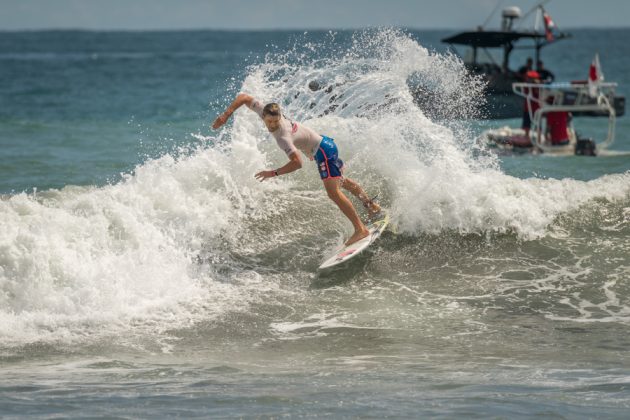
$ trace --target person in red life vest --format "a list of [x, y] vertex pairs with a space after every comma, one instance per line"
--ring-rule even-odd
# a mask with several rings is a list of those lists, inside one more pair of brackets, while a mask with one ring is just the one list
[[517, 72], [518, 76], [521, 80], [521, 81], [526, 82], [528, 72], [533, 70], [533, 59], [529, 56], [526, 61], [526, 64], [520, 67]]
[[[535, 100], [525, 100], [524, 105], [523, 115], [522, 126], [525, 132], [525, 136], [529, 139], [529, 134], [531, 126], [531, 118], [534, 114], [540, 107], [540, 106], [537, 100], [538, 96], [538, 88], [532, 88], [532, 95]], [[540, 76], [538, 72], [533, 70], [531, 70], [526, 73], [526, 83], [540, 83]], [[528, 93], [528, 88], [525, 88], [523, 92]]]

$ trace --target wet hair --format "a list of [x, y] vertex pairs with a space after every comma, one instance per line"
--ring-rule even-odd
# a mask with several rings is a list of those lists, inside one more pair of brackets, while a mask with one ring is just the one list
[[262, 113], [263, 118], [264, 117], [268, 115], [273, 116], [280, 116], [281, 114], [280, 108], [279, 104], [275, 103], [269, 103], [264, 106]]

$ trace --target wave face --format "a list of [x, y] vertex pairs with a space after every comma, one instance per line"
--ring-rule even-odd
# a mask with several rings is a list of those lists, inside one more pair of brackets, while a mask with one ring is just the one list
[[[135, 346], [202, 322], [223, 319], [228, 313], [247, 313], [253, 304], [281, 302], [304, 298], [318, 262], [349, 230], [349, 225], [326, 197], [313, 164], [307, 163], [300, 172], [259, 184], [252, 175], [259, 170], [282, 165], [284, 159], [257, 116], [243, 108], [235, 114], [233, 123], [213, 136], [200, 138], [202, 145], [146, 162], [116, 184], [99, 187], [75, 187], [4, 197], [0, 202], [0, 335], [4, 348], [35, 343], [60, 343], [95, 342], [117, 334], [125, 345]], [[577, 237], [586, 228], [574, 220], [586, 215], [603, 221], [596, 235], [627, 230], [630, 186], [630, 174], [608, 175], [589, 181], [514, 178], [501, 172], [495, 157], [478, 148], [466, 118], [473, 116], [484, 85], [467, 75], [461, 62], [452, 56], [432, 53], [405, 34], [391, 29], [356, 34], [347, 48], [338, 47], [333, 33], [325, 43], [303, 42], [288, 51], [270, 53], [262, 63], [251, 66], [240, 89], [266, 101], [279, 101], [285, 114], [336, 140], [347, 167], [346, 175], [358, 181], [390, 210], [398, 232], [386, 261], [398, 261], [413, 248], [431, 255], [430, 241], [449, 255], [462, 251], [453, 245], [472, 236], [482, 242], [506, 234], [514, 244]], [[439, 118], [429, 119], [415, 104], [409, 89], [410, 81], [427, 84], [442, 94], [435, 104]], [[612, 244], [613, 252], [623, 255], [627, 242]], [[566, 319], [566, 315], [546, 307], [545, 315]], [[609, 294], [611, 306], [620, 305], [617, 297]], [[581, 312], [588, 310], [560, 295]], [[509, 258], [494, 249], [496, 259]]]

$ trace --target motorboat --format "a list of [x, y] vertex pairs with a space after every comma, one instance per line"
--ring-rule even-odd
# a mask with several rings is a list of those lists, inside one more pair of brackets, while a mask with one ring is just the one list
[[[614, 93], [617, 83], [602, 82], [597, 85], [596, 90], [586, 82], [576, 83], [529, 83], [519, 82], [512, 85], [514, 94], [523, 99], [531, 121], [531, 127], [528, 135], [524, 129], [506, 126], [487, 130], [482, 133], [478, 141], [502, 152], [562, 155], [583, 155], [594, 156], [606, 150], [614, 141], [616, 120], [616, 111], [610, 100]], [[608, 116], [607, 135], [600, 141], [590, 138], [581, 138], [573, 126], [572, 122], [576, 115], [604, 115]], [[550, 116], [564, 114], [567, 118], [566, 137], [562, 142], [558, 142], [553, 138], [550, 128]]]
[[[462, 55], [466, 67], [471, 74], [481, 76], [486, 83], [486, 102], [479, 113], [482, 118], [493, 119], [520, 118], [523, 111], [523, 98], [515, 94], [512, 88], [513, 83], [525, 82], [523, 74], [510, 68], [510, 56], [515, 49], [533, 50], [534, 63], [541, 61], [541, 50], [549, 45], [571, 37], [570, 33], [558, 32], [542, 4], [538, 4], [524, 16], [518, 7], [509, 7], [502, 10], [502, 24], [500, 30], [486, 30], [482, 25], [473, 31], [465, 31], [443, 39], [442, 42], [447, 43], [457, 52], [456, 46], [464, 46], [468, 51]], [[607, 101], [614, 107], [617, 117], [625, 114], [625, 97], [617, 94], [612, 90]], [[533, 13], [535, 13], [534, 28], [530, 30], [516, 30], [517, 25]], [[425, 108], [421, 102], [427, 93], [420, 85], [416, 96], [421, 108]], [[590, 106], [588, 111], [575, 111], [574, 115], [579, 115], [584, 112], [591, 116], [604, 116], [608, 114], [598, 114], [599, 110], [593, 111]], [[588, 96], [579, 98], [586, 105], [593, 105], [594, 98]], [[498, 50], [499, 54], [493, 53]]]

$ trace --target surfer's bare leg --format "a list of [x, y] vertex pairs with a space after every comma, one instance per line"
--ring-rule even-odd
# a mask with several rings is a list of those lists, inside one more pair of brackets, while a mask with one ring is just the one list
[[369, 231], [361, 221], [354, 207], [350, 201], [341, 190], [339, 178], [330, 178], [322, 180], [323, 182], [329, 198], [336, 204], [353, 225], [355, 231], [345, 244], [349, 245], [362, 239], [369, 235]]
[[381, 211], [381, 207], [375, 202], [371, 200], [367, 194], [361, 187], [359, 184], [352, 180], [344, 177], [342, 183], [342, 187], [350, 192], [359, 199], [368, 210], [370, 216], [377, 214]]

